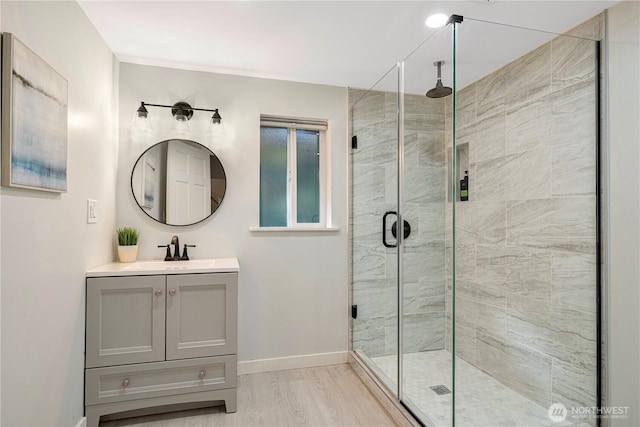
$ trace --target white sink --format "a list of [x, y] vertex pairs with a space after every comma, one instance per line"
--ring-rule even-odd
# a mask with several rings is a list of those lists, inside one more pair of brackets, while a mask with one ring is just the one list
[[131, 263], [112, 263], [87, 271], [87, 277], [119, 276], [140, 275], [167, 274], [211, 273], [222, 272], [235, 272], [239, 271], [239, 267], [237, 258], [217, 258], [213, 259], [195, 259], [187, 261], [172, 261], [142, 260]]
[[184, 270], [191, 269], [201, 269], [214, 268], [216, 264], [216, 259], [204, 259], [202, 260], [176, 261], [141, 261], [128, 264], [122, 268], [125, 270], [176, 270], [180, 269]]

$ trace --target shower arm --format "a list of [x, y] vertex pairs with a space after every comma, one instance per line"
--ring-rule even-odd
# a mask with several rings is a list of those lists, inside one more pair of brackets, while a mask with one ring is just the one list
[[441, 87], [443, 86], [441, 78], [441, 67], [444, 62], [445, 61], [437, 61], [433, 64], [437, 67], [437, 78], [436, 87]]

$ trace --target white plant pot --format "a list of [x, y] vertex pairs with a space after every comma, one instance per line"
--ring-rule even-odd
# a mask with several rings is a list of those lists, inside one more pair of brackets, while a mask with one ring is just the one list
[[128, 263], [136, 261], [138, 250], [138, 245], [133, 245], [131, 246], [118, 246], [118, 256], [121, 263]]

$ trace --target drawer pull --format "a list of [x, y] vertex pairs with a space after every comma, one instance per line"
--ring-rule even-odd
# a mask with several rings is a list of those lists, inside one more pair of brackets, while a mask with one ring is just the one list
[[203, 370], [199, 373], [199, 377], [201, 380], [205, 378], [206, 374], [207, 373]]
[[122, 385], [123, 388], [127, 388], [129, 384], [129, 380], [128, 378], [124, 380], [121, 385]]
[[155, 290], [154, 294], [156, 295], [154, 296], [161, 296], [162, 294], [162, 290], [158, 289], [159, 290]]
[[169, 292], [170, 297], [171, 296], [174, 296], [176, 294], [176, 290], [175, 289], [171, 289]]

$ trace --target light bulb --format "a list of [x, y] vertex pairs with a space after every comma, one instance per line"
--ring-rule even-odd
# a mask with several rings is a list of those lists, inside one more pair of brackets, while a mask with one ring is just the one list
[[438, 28], [443, 26], [447, 23], [448, 19], [448, 16], [444, 14], [440, 13], [429, 16], [426, 20], [426, 26], [430, 28]]

